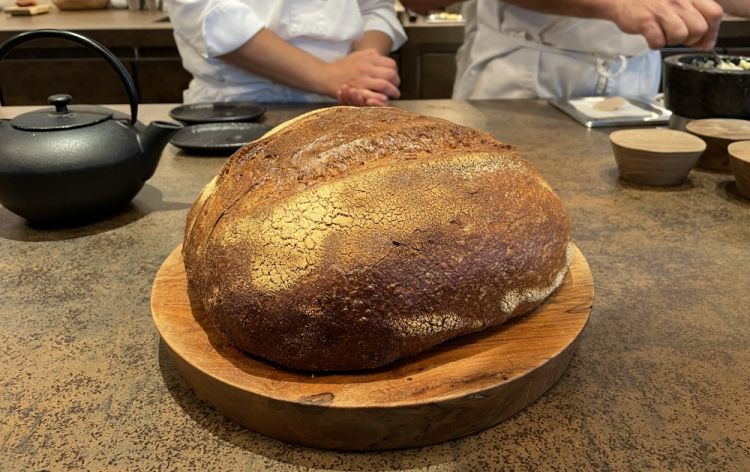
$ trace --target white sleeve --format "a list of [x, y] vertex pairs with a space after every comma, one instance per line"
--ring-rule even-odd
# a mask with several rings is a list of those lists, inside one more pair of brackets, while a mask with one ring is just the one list
[[403, 28], [396, 14], [393, 0], [358, 0], [364, 23], [364, 31], [378, 30], [383, 32], [389, 36], [393, 42], [392, 51], [401, 47], [407, 38]]
[[263, 21], [257, 13], [248, 5], [238, 0], [169, 0], [168, 5], [170, 18], [174, 26], [175, 33], [198, 50], [203, 57], [214, 57], [222, 55], [237, 49], [254, 36], [265, 26]]

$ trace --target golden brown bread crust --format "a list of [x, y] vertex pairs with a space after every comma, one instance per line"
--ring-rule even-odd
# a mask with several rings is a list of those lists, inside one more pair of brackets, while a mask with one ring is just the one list
[[569, 222], [561, 202], [535, 169], [513, 149], [480, 131], [395, 109], [336, 107], [312, 114], [238, 151], [202, 193], [188, 215], [183, 253], [189, 280], [216, 326], [240, 349], [292, 368], [308, 370], [348, 370], [378, 367], [422, 351], [451, 338], [496, 325], [536, 308], [561, 282], [569, 261]]

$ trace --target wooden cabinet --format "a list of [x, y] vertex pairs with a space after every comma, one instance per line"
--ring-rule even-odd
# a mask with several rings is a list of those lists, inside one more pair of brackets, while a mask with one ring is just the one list
[[[128, 101], [123, 85], [115, 72], [104, 60], [83, 48], [33, 47], [11, 52], [0, 64], [0, 81], [4, 105], [29, 105], [46, 104], [48, 96], [57, 93], [69, 93], [73, 98], [73, 103], [122, 103]], [[141, 103], [173, 103], [182, 101], [182, 93], [191, 79], [191, 75], [183, 69], [176, 48], [132, 48], [114, 47], [110, 49], [119, 59], [133, 78], [139, 93]]]
[[182, 102], [183, 91], [187, 88], [192, 77], [182, 66], [182, 62], [175, 46], [171, 48], [137, 48], [138, 56], [134, 64], [140, 96], [143, 103], [175, 103]]
[[[127, 95], [121, 82], [114, 70], [101, 58], [83, 49], [58, 48], [49, 49], [37, 48], [20, 48], [10, 53], [0, 64], [0, 80], [4, 105], [17, 105], [46, 104], [48, 96], [59, 93], [66, 93], [72, 95], [74, 104], [87, 103], [119, 103], [127, 101]], [[127, 51], [113, 50], [129, 73], [133, 74], [134, 56]]]
[[399, 72], [402, 80], [401, 85], [402, 99], [427, 99], [450, 98], [456, 72], [455, 55], [463, 40], [463, 25], [459, 23], [447, 24], [428, 24], [421, 17], [416, 22], [404, 24], [409, 39], [399, 51]]
[[[116, 55], [134, 79], [142, 103], [165, 102], [182, 102], [182, 93], [192, 76], [184, 70], [174, 41], [173, 32], [164, 12], [104, 9], [85, 11], [53, 11], [49, 14], [32, 17], [12, 17], [0, 14], [0, 43], [25, 30], [53, 28], [78, 32], [100, 43]], [[64, 40], [38, 39], [24, 43], [12, 51], [0, 63], [0, 85], [5, 105], [28, 105], [45, 104], [49, 95], [62, 92], [72, 94], [74, 103], [87, 103], [106, 104], [127, 102], [127, 96], [117, 75], [102, 58], [85, 48]]]

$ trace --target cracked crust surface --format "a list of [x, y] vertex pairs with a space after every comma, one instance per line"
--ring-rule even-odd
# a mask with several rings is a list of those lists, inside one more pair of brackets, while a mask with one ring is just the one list
[[218, 176], [207, 185], [189, 212], [183, 251], [188, 278], [217, 328], [238, 348], [292, 368], [323, 371], [374, 368], [417, 353], [453, 337], [485, 329], [534, 309], [560, 284], [569, 262], [570, 225], [560, 200], [536, 170], [511, 147], [478, 130], [396, 109], [334, 107], [300, 117], [235, 153]]

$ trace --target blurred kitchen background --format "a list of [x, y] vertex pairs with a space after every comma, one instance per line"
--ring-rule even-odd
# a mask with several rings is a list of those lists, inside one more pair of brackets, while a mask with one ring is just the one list
[[[6, 13], [0, 16], [0, 42], [26, 29], [57, 28], [80, 32], [102, 43], [116, 54], [135, 79], [143, 103], [173, 103], [182, 101], [182, 92], [192, 77], [182, 67], [166, 12], [161, 10], [161, 0], [54, 0], [63, 10], [53, 6], [48, 13], [32, 16], [12, 16]], [[45, 104], [50, 94], [62, 91], [72, 94], [78, 103], [118, 103], [126, 101], [125, 94], [111, 67], [87, 51], [72, 44], [46, 40], [29, 43], [12, 51], [0, 64], [3, 103], [7, 105]], [[402, 81], [402, 99], [450, 98], [455, 74], [455, 54], [463, 39], [463, 23], [459, 14], [461, 4], [427, 15], [417, 15], [407, 11], [397, 3], [397, 9], [410, 40], [392, 56], [397, 60]], [[720, 53], [750, 55], [750, 20], [727, 18], [722, 27], [717, 49]], [[670, 47], [662, 51], [664, 55], [685, 52], [686, 48]], [[106, 8], [83, 10], [66, 10], [70, 6], [102, 7]], [[16, 0], [0, 0], [0, 7], [13, 5]], [[39, 0], [46, 4], [52, 0]]]

